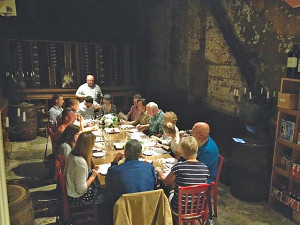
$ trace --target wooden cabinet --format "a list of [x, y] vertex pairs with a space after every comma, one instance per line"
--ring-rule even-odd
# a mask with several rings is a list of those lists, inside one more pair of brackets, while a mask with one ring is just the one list
[[298, 105], [300, 85], [300, 80], [297, 79], [283, 78], [281, 82], [280, 95], [279, 93], [278, 101], [289, 101], [288, 94], [297, 94], [297, 101], [292, 104], [283, 104], [289, 108], [278, 107], [277, 127], [273, 160], [273, 167], [270, 188], [269, 205], [281, 211], [287, 216], [291, 217], [298, 224], [300, 224], [300, 149], [299, 136], [300, 130], [300, 109]]

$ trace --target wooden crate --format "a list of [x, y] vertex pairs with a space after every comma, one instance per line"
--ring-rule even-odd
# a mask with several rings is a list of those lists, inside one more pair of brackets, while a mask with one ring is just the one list
[[298, 105], [298, 95], [296, 94], [282, 93], [280, 92], [278, 96], [278, 107], [292, 109], [297, 109]]

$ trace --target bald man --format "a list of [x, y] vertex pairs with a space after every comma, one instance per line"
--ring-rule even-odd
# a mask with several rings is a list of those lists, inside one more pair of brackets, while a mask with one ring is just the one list
[[163, 117], [164, 113], [163, 111], [159, 109], [157, 104], [153, 102], [149, 102], [146, 106], [146, 111], [150, 118], [149, 124], [143, 125], [138, 124], [137, 129], [141, 131], [145, 131], [145, 130], [149, 129], [149, 136], [155, 135], [154, 136], [160, 137], [162, 136], [164, 132], [162, 127], [164, 119]]
[[197, 140], [198, 146], [197, 160], [206, 164], [210, 172], [210, 176], [208, 180], [209, 183], [215, 181], [217, 173], [219, 161], [219, 151], [217, 146], [213, 139], [209, 136], [210, 130], [210, 128], [208, 124], [204, 122], [196, 122], [193, 127], [191, 135]]
[[76, 92], [76, 96], [80, 98], [84, 98], [85, 97], [90, 96], [98, 103], [100, 103], [100, 99], [102, 96], [102, 92], [100, 88], [97, 84], [94, 83], [94, 76], [91, 74], [89, 74], [86, 79], [87, 82], [86, 83], [81, 85]]

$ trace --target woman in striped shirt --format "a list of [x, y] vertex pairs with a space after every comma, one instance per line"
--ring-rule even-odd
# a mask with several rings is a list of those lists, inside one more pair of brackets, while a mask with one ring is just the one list
[[178, 186], [187, 186], [196, 185], [204, 183], [207, 183], [207, 179], [209, 176], [209, 171], [207, 167], [204, 163], [200, 162], [196, 159], [197, 155], [198, 145], [196, 140], [193, 136], [189, 136], [183, 138], [180, 143], [179, 147], [183, 156], [187, 160], [183, 162], [179, 162], [173, 166], [170, 173], [165, 177], [161, 169], [156, 167], [156, 171], [160, 180], [166, 185], [170, 185], [174, 187], [174, 195], [171, 201], [171, 205], [172, 209], [176, 212], [178, 211]]

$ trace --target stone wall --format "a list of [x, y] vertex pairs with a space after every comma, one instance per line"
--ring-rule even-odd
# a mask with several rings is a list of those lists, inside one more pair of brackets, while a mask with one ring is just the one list
[[[146, 32], [141, 34], [140, 45], [146, 45], [148, 53], [142, 53], [140, 60], [144, 66], [139, 71], [144, 75], [149, 97], [154, 93], [162, 92], [167, 96], [176, 97], [176, 94], [185, 96], [186, 100], [192, 103], [203, 105], [218, 111], [237, 116], [239, 115], [241, 97], [233, 97], [234, 89], [239, 89], [239, 96], [247, 86], [242, 73], [231, 50], [228, 46], [223, 34], [209, 6], [207, 1], [183, 0], [172, 0], [168, 1], [156, 1], [151, 7], [144, 11], [143, 17], [139, 20]], [[271, 93], [279, 91], [281, 77], [285, 77], [287, 52], [293, 43], [300, 42], [300, 9], [292, 9], [281, 0], [267, 1], [259, 0], [219, 0], [220, 7], [224, 7], [227, 15], [223, 17], [228, 19], [233, 28], [234, 34], [249, 59], [249, 63], [254, 68], [253, 76], [264, 85]]]

